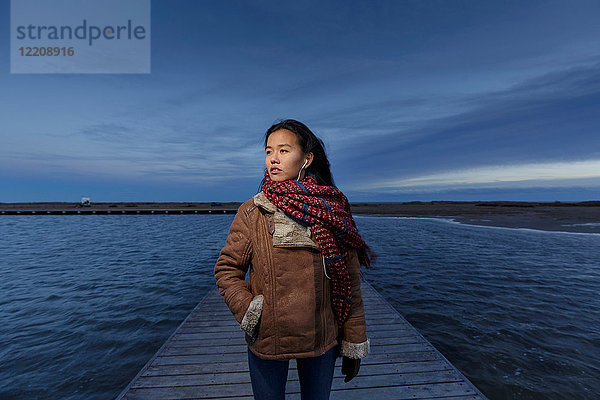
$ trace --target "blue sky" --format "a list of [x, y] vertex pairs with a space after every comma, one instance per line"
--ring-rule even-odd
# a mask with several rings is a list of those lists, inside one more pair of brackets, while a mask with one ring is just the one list
[[600, 199], [600, 4], [596, 1], [305, 1], [301, 2], [164, 0], [151, 2], [151, 74], [10, 74], [10, 1], [1, 0], [0, 71], [0, 202], [77, 201], [84, 195], [95, 201], [244, 201], [256, 193], [264, 170], [263, 133], [272, 123], [288, 117], [303, 121], [325, 142], [336, 183], [351, 201], [492, 200], [571, 201]]

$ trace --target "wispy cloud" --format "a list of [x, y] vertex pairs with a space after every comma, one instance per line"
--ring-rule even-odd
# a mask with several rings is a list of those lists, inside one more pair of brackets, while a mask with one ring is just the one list
[[600, 186], [600, 160], [586, 160], [582, 161], [521, 164], [517, 165], [494, 165], [458, 170], [454, 170], [440, 173], [417, 176], [411, 178], [378, 180], [352, 188], [360, 191], [371, 190], [385, 192], [417, 189], [421, 190], [426, 189], [437, 190], [441, 188], [458, 187], [468, 188], [513, 186], [523, 184], [530, 186], [577, 186], [581, 184], [585, 186]]

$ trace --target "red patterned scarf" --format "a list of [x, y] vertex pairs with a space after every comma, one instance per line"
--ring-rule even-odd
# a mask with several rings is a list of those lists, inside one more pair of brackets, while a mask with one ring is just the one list
[[281, 182], [271, 180], [267, 170], [262, 185], [262, 191], [269, 200], [287, 215], [305, 226], [310, 226], [324, 256], [327, 274], [331, 279], [331, 287], [333, 308], [340, 331], [350, 312], [352, 297], [350, 276], [347, 267], [349, 248], [356, 248], [360, 264], [368, 267], [375, 262], [376, 255], [363, 240], [359, 234], [352, 216], [347, 198], [341, 191], [332, 186], [318, 185], [316, 177], [309, 173], [300, 181], [292, 179]]

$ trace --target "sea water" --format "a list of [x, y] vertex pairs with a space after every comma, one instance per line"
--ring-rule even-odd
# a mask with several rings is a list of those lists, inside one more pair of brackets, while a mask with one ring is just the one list
[[[132, 379], [210, 288], [214, 288], [213, 268], [234, 216], [230, 215], [54, 215], [48, 216], [0, 216], [0, 399], [113, 399]], [[442, 220], [369, 216], [355, 216], [359, 232], [380, 256], [374, 268], [364, 273], [371, 284], [490, 399], [595, 399], [600, 397], [600, 235], [547, 232], [461, 225]]]

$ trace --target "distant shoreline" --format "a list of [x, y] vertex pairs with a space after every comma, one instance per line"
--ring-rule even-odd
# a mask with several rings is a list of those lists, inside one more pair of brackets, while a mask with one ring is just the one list
[[576, 232], [583, 233], [600, 233], [600, 201], [574, 203], [510, 202], [462, 202], [435, 201], [431, 202], [387, 203], [355, 203], [351, 204], [353, 214], [372, 214], [392, 216], [415, 217], [430, 217], [447, 218], [463, 224], [503, 227], [510, 228], [523, 228], [550, 231]]
[[[352, 213], [356, 215], [370, 215], [416, 217], [436, 217], [449, 218], [465, 224], [546, 230], [589, 233], [600, 233], [600, 201], [592, 201], [576, 203], [512, 202], [499, 201], [475, 202], [432, 201], [434, 202], [384, 203], [351, 203]], [[20, 211], [31, 210], [41, 212], [63, 210], [107, 210], [116, 211], [151, 210], [184, 210], [188, 213], [198, 210], [212, 210], [216, 213], [238, 209], [242, 202], [107, 202], [93, 203], [87, 208], [73, 202], [32, 202], [30, 203], [0, 203], [0, 211]]]

